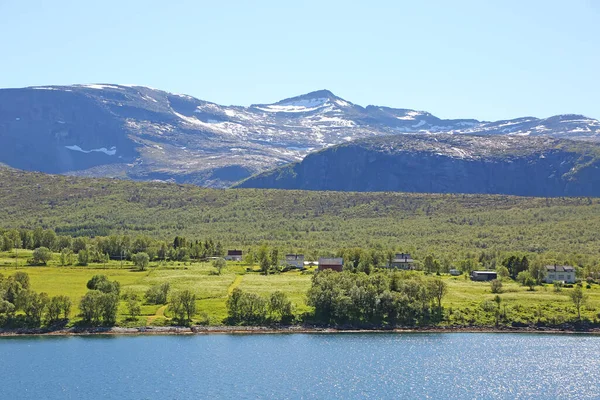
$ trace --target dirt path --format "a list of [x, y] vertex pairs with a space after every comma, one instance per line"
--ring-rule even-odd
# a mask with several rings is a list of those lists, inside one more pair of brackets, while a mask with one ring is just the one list
[[164, 313], [168, 305], [163, 305], [156, 311], [155, 315], [147, 317], [147, 325], [149, 326], [158, 318], [166, 318]]
[[236, 277], [229, 287], [227, 293], [227, 297], [232, 294], [233, 290], [238, 287], [241, 283], [243, 278], [243, 275], [237, 275]]

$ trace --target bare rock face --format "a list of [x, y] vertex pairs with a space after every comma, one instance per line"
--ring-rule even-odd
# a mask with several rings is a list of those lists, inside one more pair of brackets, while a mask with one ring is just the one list
[[107, 84], [88, 85], [48, 86], [0, 90], [0, 163], [19, 169], [97, 177], [115, 177], [140, 180], [165, 180], [216, 187], [227, 187], [254, 174], [303, 159], [307, 155], [331, 146], [365, 138], [416, 133], [423, 135], [445, 132], [457, 135], [522, 136], [546, 136], [592, 140], [600, 139], [600, 122], [578, 115], [562, 115], [544, 119], [527, 117], [504, 121], [483, 122], [472, 119], [443, 120], [423, 111], [375, 106], [362, 107], [322, 90], [268, 104], [256, 104], [248, 107], [224, 106], [187, 96], [144, 87]]
[[441, 134], [392, 136], [369, 139], [332, 147], [308, 156], [303, 161], [254, 176], [241, 183], [239, 187], [347, 191], [393, 191], [439, 193], [471, 193], [553, 197], [560, 196], [600, 196], [600, 144], [557, 139], [544, 137], [534, 138], [511, 136], [494, 137], [482, 136], [462, 136]]

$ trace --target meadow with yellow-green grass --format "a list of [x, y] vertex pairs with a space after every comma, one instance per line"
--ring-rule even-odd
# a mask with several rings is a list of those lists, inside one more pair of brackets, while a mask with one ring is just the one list
[[[305, 271], [295, 270], [267, 275], [263, 275], [257, 265], [249, 265], [239, 262], [229, 262], [220, 275], [209, 262], [153, 262], [142, 272], [129, 261], [111, 261], [106, 264], [91, 264], [87, 266], [59, 266], [57, 253], [46, 266], [28, 266], [25, 261], [32, 255], [30, 250], [19, 250], [19, 266], [15, 266], [15, 251], [0, 253], [0, 273], [6, 277], [18, 271], [25, 272], [29, 275], [32, 289], [38, 292], [45, 292], [50, 296], [67, 295], [73, 303], [69, 325], [76, 324], [79, 319], [78, 303], [87, 291], [86, 284], [94, 275], [103, 275], [121, 284], [121, 293], [135, 293], [143, 300], [145, 292], [151, 287], [168, 281], [173, 291], [188, 289], [196, 295], [196, 313], [191, 322], [219, 326], [227, 323], [227, 299], [236, 288], [265, 297], [276, 291], [283, 291], [293, 304], [296, 322], [302, 322], [303, 317], [311, 314], [314, 309], [307, 304], [307, 292], [311, 286], [311, 279], [315, 272], [314, 267]], [[444, 318], [438, 325], [455, 326], [486, 326], [516, 324], [556, 326], [577, 320], [577, 312], [568, 294], [574, 288], [561, 288], [558, 292], [553, 285], [536, 285], [533, 291], [509, 279], [504, 279], [500, 294], [492, 293], [489, 282], [473, 282], [464, 275], [454, 276], [443, 274], [439, 277], [448, 286], [443, 300]], [[133, 319], [128, 314], [125, 301], [121, 299], [116, 325], [129, 327], [148, 326], [166, 326], [176, 324], [167, 304], [148, 304], [142, 300], [140, 315]], [[582, 319], [596, 324], [600, 307], [600, 285], [584, 283], [582, 287], [587, 299], [581, 310]], [[497, 301], [497, 295], [501, 300], [497, 304], [498, 316], [494, 309], [486, 309], [483, 304]], [[420, 270], [412, 274], [425, 274]]]

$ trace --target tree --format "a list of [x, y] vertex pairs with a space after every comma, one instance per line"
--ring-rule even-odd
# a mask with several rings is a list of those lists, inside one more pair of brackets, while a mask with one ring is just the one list
[[435, 262], [433, 255], [430, 254], [426, 256], [424, 262], [424, 269], [427, 273], [431, 273], [438, 272], [434, 270], [436, 269]]
[[213, 269], [214, 267], [217, 271], [218, 275], [221, 275], [222, 270], [226, 267], [226, 260], [225, 260], [222, 258], [216, 258], [212, 263]]
[[127, 297], [126, 302], [127, 307], [129, 315], [131, 319], [136, 319], [141, 313], [141, 308], [139, 300], [137, 295], [131, 295]]
[[270, 296], [268, 305], [267, 305], [271, 318], [280, 321], [286, 321], [290, 319], [293, 315], [292, 309], [292, 305], [291, 301], [287, 298], [286, 294], [281, 291], [275, 291]]
[[437, 278], [430, 281], [430, 287], [431, 293], [436, 300], [437, 301], [438, 309], [442, 311], [442, 298], [446, 295], [448, 290], [447, 285], [442, 279]]
[[61, 251], [60, 256], [60, 262], [61, 266], [63, 266], [72, 265], [73, 261], [73, 252], [71, 249], [67, 248], [63, 248]]
[[499, 324], [499, 320], [501, 313], [500, 309], [502, 300], [500, 296], [498, 295], [497, 294], [494, 298], [494, 302], [496, 303], [495, 316], [495, 323], [497, 327]]
[[11, 277], [14, 281], [19, 283], [21, 287], [21, 288], [26, 290], [30, 288], [30, 279], [28, 274], [24, 272], [20, 271], [14, 273]]
[[581, 286], [577, 285], [576, 285], [574, 289], [568, 294], [575, 307], [577, 311], [578, 320], [581, 320], [581, 315], [580, 311], [582, 306], [586, 304], [588, 297], [588, 295], [584, 293]]
[[517, 276], [517, 280], [520, 284], [524, 286], [528, 286], [530, 291], [533, 291], [536, 283], [535, 279], [534, 279], [528, 271], [520, 271]]
[[47, 293], [37, 293], [31, 290], [22, 290], [19, 294], [16, 305], [17, 308], [23, 310], [29, 322], [38, 326], [40, 325], [42, 316], [49, 301]]
[[87, 250], [87, 242], [86, 238], [80, 237], [78, 237], [73, 240], [72, 247], [72, 249], [74, 253], [78, 253], [83, 250]]
[[149, 255], [144, 252], [140, 252], [133, 255], [132, 259], [134, 263], [134, 264], [140, 271], [144, 271], [148, 266], [149, 262]]
[[89, 252], [87, 249], [83, 249], [78, 252], [78, 264], [81, 266], [87, 266], [89, 262]]
[[510, 277], [510, 274], [508, 269], [504, 266], [499, 266], [496, 268], [497, 274], [501, 279], [505, 279]]
[[271, 251], [270, 258], [270, 262], [271, 266], [275, 268], [279, 266], [279, 253], [278, 249], [274, 248]]
[[97, 290], [89, 290], [82, 298], [79, 305], [81, 316], [86, 323], [96, 325], [101, 322], [103, 308], [101, 300], [104, 294]]
[[146, 301], [150, 304], [167, 304], [168, 295], [170, 288], [170, 284], [167, 282], [159, 285], [155, 285], [151, 287], [146, 291], [145, 295]]
[[187, 324], [187, 323], [191, 322], [193, 316], [196, 312], [196, 296], [189, 290], [185, 290], [173, 293], [171, 297], [169, 308], [179, 322]]
[[501, 281], [497, 279], [495, 279], [490, 282], [491, 288], [491, 293], [502, 293], [502, 289], [503, 285]]
[[38, 264], [46, 265], [48, 261], [52, 259], [52, 254], [50, 250], [48, 248], [44, 247], [38, 247], [40, 248], [36, 248], [33, 252], [32, 259], [33, 263]]
[[69, 297], [63, 295], [59, 295], [51, 298], [48, 304], [46, 315], [46, 319], [48, 323], [52, 323], [58, 321], [61, 317], [66, 320], [69, 316], [71, 308], [71, 301]]
[[113, 293], [119, 296], [120, 290], [120, 286], [119, 282], [115, 281], [110, 282], [105, 275], [94, 275], [87, 283], [87, 288], [91, 290], [96, 290], [100, 291], [104, 293]]

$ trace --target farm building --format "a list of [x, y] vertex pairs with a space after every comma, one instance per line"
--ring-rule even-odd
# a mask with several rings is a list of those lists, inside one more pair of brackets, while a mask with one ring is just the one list
[[472, 271], [471, 276], [471, 280], [476, 281], [490, 281], [496, 279], [497, 279], [497, 273], [494, 271]]
[[548, 266], [544, 266], [544, 273], [545, 273], [543, 281], [546, 283], [552, 283], [556, 281], [567, 283], [575, 283], [576, 278], [575, 275], [575, 268], [572, 266], [566, 266], [550, 265]]
[[401, 269], [406, 270], [410, 270], [414, 269], [415, 265], [415, 261], [409, 253], [397, 253], [389, 266], [391, 268]]
[[339, 272], [343, 271], [343, 259], [341, 258], [319, 258], [318, 266], [318, 270], [320, 271], [327, 270], [333, 270]]
[[243, 254], [242, 250], [228, 250], [225, 259], [231, 261], [242, 261], [243, 255]]

